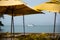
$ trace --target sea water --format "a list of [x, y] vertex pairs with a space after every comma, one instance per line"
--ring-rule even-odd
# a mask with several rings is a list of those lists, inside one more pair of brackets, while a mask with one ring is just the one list
[[[52, 25], [41, 25], [29, 26], [26, 25], [25, 28], [25, 32], [27, 33], [39, 33], [44, 32], [49, 33], [53, 33], [54, 26]], [[14, 26], [15, 30], [16, 33], [20, 33], [24, 32], [23, 30], [23, 26], [21, 25], [16, 25]], [[11, 26], [9, 25], [4, 25], [6, 26], [2, 27], [4, 33], [5, 32], [11, 32]], [[60, 33], [60, 29], [59, 31], [60, 28], [60, 25], [57, 25], [56, 28], [56, 33]]]

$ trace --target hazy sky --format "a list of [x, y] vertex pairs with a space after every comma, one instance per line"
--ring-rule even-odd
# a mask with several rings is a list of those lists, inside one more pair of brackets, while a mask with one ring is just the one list
[[[45, 11], [43, 12], [47, 14], [39, 14], [29, 15], [25, 15], [25, 23], [28, 24], [35, 24], [38, 25], [36, 24], [40, 25], [38, 24], [43, 25], [53, 25], [54, 21], [54, 13], [52, 12], [48, 13], [50, 12]], [[50, 0], [25, 0], [23, 1], [32, 7], [35, 6], [44, 2], [48, 1]], [[10, 25], [11, 23], [11, 16], [5, 15], [4, 14], [5, 18], [6, 19], [2, 19], [2, 20], [5, 25]], [[15, 25], [21, 25], [23, 21], [22, 20], [22, 16], [18, 16], [14, 17], [15, 22], [14, 20]], [[57, 25], [60, 24], [60, 14], [57, 14]]]

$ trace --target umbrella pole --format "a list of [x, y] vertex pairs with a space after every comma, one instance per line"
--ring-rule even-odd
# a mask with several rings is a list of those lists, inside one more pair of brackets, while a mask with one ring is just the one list
[[[1, 24], [0, 26], [0, 33], [1, 31]], [[1, 22], [1, 17], [0, 20]]]
[[54, 24], [53, 35], [55, 38], [55, 34], [56, 22], [56, 17], [57, 13], [55, 12], [54, 20]]
[[11, 24], [11, 35], [13, 35], [13, 37], [11, 37], [11, 40], [13, 40], [14, 36], [14, 31], [15, 33], [14, 28], [14, 21], [13, 14], [13, 10], [12, 8], [12, 13]]
[[24, 13], [23, 16], [23, 35], [25, 35], [25, 22]]
[[1, 25], [0, 27], [0, 34], [1, 32]]
[[[0, 27], [0, 34], [1, 32], [1, 25]], [[1, 17], [0, 19], [1, 21]]]

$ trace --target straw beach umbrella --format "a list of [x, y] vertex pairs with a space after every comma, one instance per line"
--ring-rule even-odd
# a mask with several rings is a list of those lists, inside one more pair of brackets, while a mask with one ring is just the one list
[[[43, 14], [43, 13], [27, 5], [27, 4], [24, 3], [19, 0], [0, 0], [0, 15], [7, 14], [12, 16], [12, 19], [11, 19], [11, 33], [14, 33], [14, 18], [13, 18], [14, 16], [21, 16], [22, 15], [23, 16], [23, 28], [24, 28], [24, 35], [25, 35], [25, 22], [24, 22], [24, 15], [29, 15], [29, 14], [40, 14], [40, 13]], [[11, 39], [11, 40], [13, 40]], [[13, 28], [13, 29], [12, 29]], [[13, 30], [13, 31], [12, 30]]]
[[50, 2], [46, 2], [42, 4], [35, 6], [36, 9], [41, 10], [45, 10], [51, 12], [55, 12], [55, 15], [54, 18], [55, 16], [54, 21], [54, 27], [53, 32], [55, 36], [55, 32], [56, 24], [56, 17], [57, 13], [60, 13], [60, 0], [50, 0]]

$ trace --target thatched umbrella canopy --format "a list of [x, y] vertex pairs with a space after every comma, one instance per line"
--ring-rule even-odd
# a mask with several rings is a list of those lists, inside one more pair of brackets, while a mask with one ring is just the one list
[[12, 15], [12, 11], [13, 11], [13, 16], [17, 16], [21, 15], [25, 14], [23, 15], [34, 14], [38, 14], [39, 13], [40, 15], [40, 12], [35, 9], [32, 7], [31, 7], [24, 3], [18, 0], [0, 0], [0, 15], [5, 14], [7, 14]]
[[39, 10], [45, 10], [51, 12], [55, 12], [54, 24], [54, 27], [53, 32], [55, 36], [55, 32], [56, 24], [56, 17], [57, 13], [60, 13], [60, 1], [58, 0], [51, 0], [50, 2], [46, 2], [38, 5], [34, 7]]

